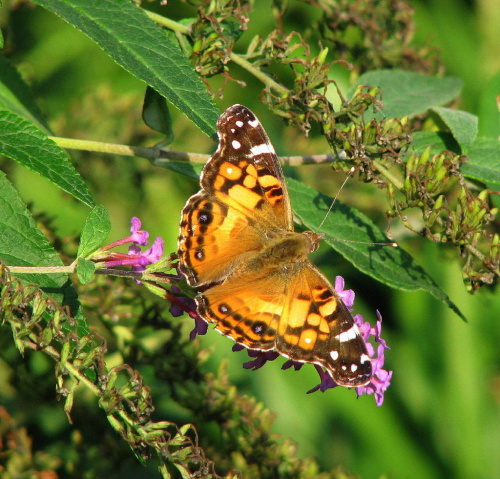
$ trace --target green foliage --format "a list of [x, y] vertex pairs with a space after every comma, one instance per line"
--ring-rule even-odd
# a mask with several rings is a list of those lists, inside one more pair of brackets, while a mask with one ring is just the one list
[[[498, 110], [491, 107], [499, 76], [493, 75], [479, 116], [454, 108], [464, 81], [445, 75], [434, 49], [413, 43], [412, 8], [400, 0], [273, 2], [271, 16], [266, 6], [238, 0], [189, 2], [174, 6], [116, 0], [36, 0], [46, 10], [4, 7], [2, 19], [6, 39], [0, 59], [0, 154], [0, 261], [0, 397], [7, 406], [0, 408], [0, 476], [128, 477], [166, 477], [331, 478], [355, 477], [338, 463], [364, 476], [486, 477], [498, 469], [500, 418], [495, 408], [500, 306], [486, 291], [499, 277], [498, 188], [500, 184]], [[365, 303], [360, 310], [380, 309], [390, 325], [388, 358], [396, 373], [387, 403], [379, 409], [343, 390], [305, 396], [304, 392], [318, 380], [307, 373], [233, 371], [239, 360], [221, 361], [231, 345], [212, 334], [191, 344], [185, 321], [171, 317], [167, 300], [183, 307], [175, 290], [175, 255], [169, 254], [143, 272], [114, 270], [102, 266], [126, 254], [110, 252], [105, 238], [128, 236], [128, 219], [135, 215], [167, 241], [167, 253], [175, 250], [179, 212], [207, 156], [194, 153], [214, 149], [200, 131], [213, 138], [219, 110], [211, 95], [213, 91], [258, 110], [256, 82], [262, 83], [260, 99], [274, 115], [261, 118], [280, 151], [303, 156], [283, 159], [287, 164], [312, 163], [309, 169], [287, 167], [288, 185], [297, 222], [315, 231], [330, 205], [337, 188], [332, 171], [318, 164], [327, 162], [340, 172], [356, 167], [361, 181], [342, 190], [350, 206], [337, 203], [321, 229], [331, 247], [323, 269], [338, 259], [335, 250], [365, 275], [351, 277]], [[385, 228], [401, 243], [398, 249], [354, 242], [386, 242]], [[483, 287], [480, 299], [468, 297], [458, 285], [459, 269], [470, 293]], [[282, 128], [277, 118], [310, 136], [307, 140]], [[470, 320], [466, 331], [450, 312]], [[144, 84], [148, 85], [143, 104], [143, 124], [139, 104]], [[332, 155], [313, 155], [328, 145]], [[75, 150], [70, 161], [63, 147]], [[108, 143], [86, 141], [102, 136]], [[180, 110], [169, 112], [167, 100]]]
[[78, 173], [70, 162], [65, 152], [41, 131], [36, 128], [32, 123], [8, 111], [0, 111], [0, 121], [2, 125], [2, 130], [0, 138], [1, 146], [0, 153], [15, 160], [44, 177], [89, 206], [93, 206], [93, 201], [90, 191]]

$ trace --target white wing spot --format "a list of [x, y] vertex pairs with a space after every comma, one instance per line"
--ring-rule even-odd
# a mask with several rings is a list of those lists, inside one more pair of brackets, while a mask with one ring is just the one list
[[241, 120], [237, 120], [235, 123], [237, 127], [241, 128], [241, 126], [242, 128], [244, 124]]
[[362, 364], [363, 364], [370, 360], [369, 356], [365, 354], [362, 354], [360, 358], [361, 365]]
[[307, 343], [311, 343], [312, 342], [312, 338], [307, 337], [305, 339], [304, 337], [304, 341]]
[[248, 121], [248, 123], [251, 127], [255, 128], [260, 124], [258, 120], [259, 119], [253, 119], [255, 120]]
[[234, 129], [236, 128], [230, 128], [231, 133], [233, 133], [234, 134], [236, 130]]
[[348, 330], [341, 333], [335, 336], [336, 340], [337, 338], [341, 343], [349, 341], [355, 338], [360, 335], [358, 327], [354, 324]]
[[233, 140], [232, 143], [233, 148], [236, 150], [239, 150], [237, 149], [241, 148], [241, 143], [239, 141], [235, 140]]
[[345, 371], [347, 370], [347, 366], [346, 365], [342, 365], [341, 368], [344, 372]]
[[339, 352], [336, 350], [332, 350], [331, 352], [330, 350], [330, 355], [335, 362], [339, 357]]
[[233, 170], [231, 167], [228, 167], [226, 170], [227, 174], [230, 175], [232, 174]]
[[352, 365], [351, 363], [351, 372], [355, 373], [354, 372], [358, 369], [358, 366], [357, 365], [353, 363]]
[[266, 154], [275, 153], [273, 148], [271, 144], [267, 143], [262, 143], [264, 144], [256, 145], [250, 148], [250, 152], [254, 155]]

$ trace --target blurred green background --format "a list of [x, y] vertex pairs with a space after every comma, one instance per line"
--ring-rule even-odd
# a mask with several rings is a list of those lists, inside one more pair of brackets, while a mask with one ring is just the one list
[[[254, 373], [241, 368], [247, 354], [230, 352], [233, 343], [211, 331], [196, 346], [213, 350], [204, 367], [215, 372], [226, 359], [230, 379], [241, 393], [253, 395], [277, 416], [272, 431], [297, 442], [299, 457], [315, 456], [325, 471], [340, 465], [362, 477], [491, 478], [500, 477], [500, 297], [496, 290], [467, 294], [462, 284], [461, 269], [454, 251], [428, 243], [393, 225], [394, 238], [415, 257], [449, 295], [469, 320], [468, 325], [428, 294], [408, 294], [391, 290], [361, 274], [330, 250], [322, 249], [315, 259], [332, 281], [337, 273], [346, 278], [347, 287], [356, 290], [356, 310], [374, 324], [376, 308], [384, 316], [384, 335], [392, 349], [386, 353], [386, 365], [395, 372], [383, 406], [377, 409], [371, 397], [356, 399], [354, 391], [336, 390], [308, 395], [304, 393], [318, 383], [314, 367], [305, 367], [298, 372], [280, 370], [281, 359]], [[9, 28], [8, 54], [30, 85], [55, 134], [63, 137], [150, 146], [162, 139], [142, 123], [141, 112], [145, 86], [120, 68], [88, 38], [45, 10], [21, 4], [14, 11], [0, 8], [0, 21]], [[410, 2], [415, 9], [415, 40], [440, 49], [447, 74], [461, 77], [465, 83], [460, 107], [481, 117], [500, 91], [500, 5], [498, 1], [431, 0]], [[74, 152], [75, 164], [97, 198], [110, 212], [113, 227], [110, 241], [127, 235], [130, 216], [139, 216], [153, 237], [163, 236], [167, 251], [175, 251], [180, 212], [187, 198], [197, 190], [197, 183], [170, 171], [152, 167], [146, 159]], [[28, 425], [35, 441], [34, 448], [45, 449], [42, 439], [53, 438], [48, 452], [61, 455], [65, 445], [56, 440], [64, 429], [78, 444], [77, 429], [92, 437], [92, 427], [71, 429], [60, 402], [48, 400], [33, 417], [23, 416], [23, 404], [27, 404], [31, 393], [23, 389], [21, 378], [15, 384], [6, 360], [18, 355], [3, 337], [0, 343], [5, 349], [0, 357], [0, 403], [6, 405], [11, 414]], [[36, 175], [4, 159], [0, 163], [35, 214], [45, 213], [59, 237], [70, 240], [80, 232], [88, 210]], [[234, 65], [232, 75], [247, 82], [247, 89], [230, 82], [222, 99], [216, 98], [221, 110], [234, 103], [242, 103], [256, 111], [280, 155], [328, 153], [326, 141], [313, 134], [307, 139], [272, 116], [258, 101], [261, 85]], [[384, 228], [385, 198], [379, 189], [351, 181], [339, 198], [371, 215]], [[175, 138], [172, 149], [210, 154], [216, 146], [177, 111], [173, 111]], [[297, 173], [320, 190], [334, 197], [342, 178], [326, 167], [301, 167]], [[162, 382], [151, 378], [158, 417], [189, 422], [189, 413], [170, 401]], [[49, 362], [35, 353], [27, 358], [25, 368], [43, 377], [39, 394], [54, 398]], [[268, 12], [271, 2], [265, 0], [253, 11], [248, 38], [260, 31], [264, 36], [274, 26]], [[299, 29], [313, 10], [293, 1], [289, 29]], [[120, 471], [120, 477], [150, 477], [154, 472], [136, 465], [132, 457], [130, 469]], [[182, 18], [189, 7], [171, 1], [163, 11], [174, 18]], [[192, 326], [189, 319], [181, 318], [187, 335]], [[132, 285], [134, 294], [149, 295], [146, 290]], [[79, 401], [92, 403], [93, 398], [82, 396]], [[215, 93], [222, 83], [216, 79], [213, 83]], [[116, 296], [117, 318], [121, 298]], [[494, 134], [480, 127], [481, 135]], [[97, 445], [101, 433], [94, 430]]]

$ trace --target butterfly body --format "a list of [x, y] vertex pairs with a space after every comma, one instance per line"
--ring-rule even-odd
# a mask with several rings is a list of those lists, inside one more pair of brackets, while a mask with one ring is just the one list
[[182, 213], [178, 245], [179, 267], [190, 285], [201, 289], [196, 299], [199, 315], [209, 323], [215, 323], [215, 329], [248, 348], [264, 351], [275, 349], [283, 355], [296, 361], [314, 363], [324, 367], [339, 385], [358, 386], [370, 381], [372, 370], [365, 344], [348, 309], [328, 280], [307, 257], [317, 248], [323, 235], [311, 232], [294, 232], [292, 211], [281, 166], [266, 133], [253, 113], [244, 106], [234, 104], [218, 120], [219, 147], [204, 167], [200, 183], [202, 189], [189, 199]]

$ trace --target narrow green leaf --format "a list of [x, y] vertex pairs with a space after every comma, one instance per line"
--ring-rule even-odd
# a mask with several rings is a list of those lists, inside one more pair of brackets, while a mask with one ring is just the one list
[[[358, 241], [371, 243], [389, 241], [376, 225], [367, 217], [360, 212], [337, 201], [332, 211], [328, 216], [321, 230], [326, 236], [326, 242], [346, 259], [362, 272], [389, 286], [400, 290], [409, 291], [425, 290], [449, 306], [456, 314], [465, 319], [463, 315], [456, 306], [434, 281], [415, 261], [412, 257], [401, 248], [368, 244], [350, 243], [345, 241]], [[286, 179], [295, 215], [301, 220], [306, 228], [314, 231], [322, 221], [333, 200], [326, 196], [296, 180]]]
[[467, 112], [441, 107], [434, 107], [430, 110], [436, 112], [449, 129], [460, 146], [463, 154], [467, 154], [478, 133], [478, 117]]
[[106, 239], [109, 234], [111, 228], [111, 224], [107, 210], [101, 205], [96, 205], [92, 210], [87, 218], [81, 237], [78, 252], [78, 258], [82, 258], [87, 256], [92, 253], [100, 247], [103, 246]]
[[[37, 229], [35, 221], [15, 189], [2, 172], [0, 172], [0, 258], [9, 266], [63, 266], [61, 259], [41, 232]], [[35, 283], [42, 287], [53, 288], [61, 288], [67, 279], [67, 274], [15, 274], [20, 278], [29, 283]]]
[[174, 141], [174, 134], [172, 128], [172, 123], [168, 105], [164, 97], [162, 96], [155, 90], [148, 86], [146, 92], [143, 107], [142, 116], [145, 123], [151, 128], [165, 135], [164, 143], [168, 145]]
[[20, 116], [33, 123], [39, 128], [48, 134], [52, 133], [43, 115], [35, 102], [29, 87], [24, 81], [18, 72], [4, 56], [0, 54], [0, 109], [7, 110]]
[[60, 147], [43, 132], [22, 117], [4, 110], [0, 110], [0, 153], [19, 162], [23, 165], [36, 172], [87, 205], [93, 206], [94, 201], [90, 192], [83, 180], [70, 161], [64, 150]]
[[95, 263], [91, 261], [84, 258], [79, 258], [77, 263], [76, 272], [78, 276], [79, 281], [81, 284], [85, 284], [92, 280], [95, 270]]
[[[381, 70], [369, 72], [359, 77], [351, 89], [350, 96], [354, 93], [355, 88], [360, 85], [368, 85], [381, 88], [384, 107], [383, 111], [373, 115], [377, 118], [399, 118], [423, 113], [429, 108], [444, 105], [458, 96], [462, 86], [462, 80], [452, 77], [438, 78], [407, 71], [395, 70]], [[366, 118], [371, 119], [372, 115], [368, 114]]]
[[97, 1], [79, 0], [36, 0], [37, 3], [49, 9], [86, 34], [100, 45], [115, 61], [128, 71], [151, 86], [183, 112], [205, 133], [210, 136], [214, 135], [216, 122], [219, 115], [217, 107], [188, 60], [177, 44], [135, 4], [129, 0], [101, 0]]

